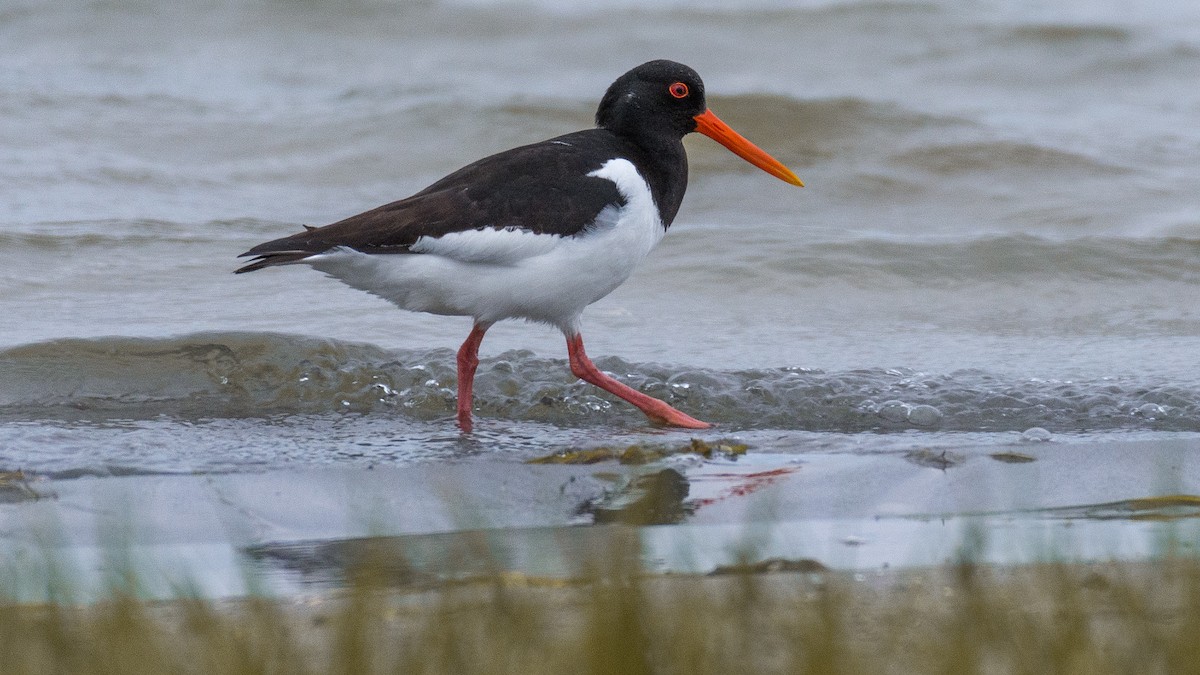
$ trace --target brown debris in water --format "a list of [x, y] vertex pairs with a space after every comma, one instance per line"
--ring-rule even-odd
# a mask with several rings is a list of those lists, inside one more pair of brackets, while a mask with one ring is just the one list
[[591, 514], [596, 525], [617, 523], [638, 526], [674, 524], [682, 521], [694, 511], [686, 502], [690, 489], [688, 479], [674, 469], [664, 469], [654, 473], [637, 477], [617, 499], [601, 504], [587, 505], [582, 511]]
[[958, 465], [964, 462], [966, 458], [964, 455], [944, 450], [936, 450], [929, 448], [920, 448], [908, 452], [903, 455], [904, 459], [919, 466], [944, 470]]
[[1036, 461], [1036, 458], [1028, 454], [1016, 452], [995, 452], [988, 455], [994, 460], [1006, 463], [1028, 463]]
[[603, 446], [590, 448], [566, 450], [542, 457], [528, 460], [528, 464], [556, 464], [585, 465], [614, 460], [623, 465], [642, 465], [657, 461], [669, 456], [688, 454], [696, 454], [708, 459], [716, 457], [731, 457], [745, 454], [750, 446], [732, 440], [720, 439], [710, 443], [698, 438], [693, 438], [685, 445], [674, 446], [635, 444], [622, 448]]
[[34, 501], [53, 495], [40, 493], [31, 486], [31, 478], [21, 470], [10, 470], [8, 471], [0, 471], [0, 503], [14, 503], [28, 501]]
[[759, 574], [789, 572], [812, 573], [821, 573], [829, 571], [828, 567], [816, 560], [807, 558], [796, 559], [770, 558], [756, 562], [749, 562], [718, 566], [710, 572], [709, 576], [733, 575], [738, 574]]

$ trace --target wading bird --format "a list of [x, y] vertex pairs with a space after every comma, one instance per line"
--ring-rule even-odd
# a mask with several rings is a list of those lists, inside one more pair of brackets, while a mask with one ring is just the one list
[[472, 391], [480, 344], [488, 328], [500, 320], [518, 318], [557, 326], [566, 338], [571, 373], [631, 403], [655, 423], [692, 429], [711, 426], [602, 373], [585, 353], [580, 329], [583, 309], [615, 290], [662, 238], [678, 212], [687, 184], [687, 159], [681, 138], [692, 131], [707, 135], [752, 164], [789, 183], [803, 185], [792, 171], [731, 129], [707, 108], [703, 83], [695, 70], [675, 62], [657, 59], [630, 70], [611, 84], [597, 108], [596, 127], [501, 152], [459, 169], [412, 196], [336, 222], [258, 245], [242, 255], [254, 258], [237, 273], [300, 262], [407, 310], [472, 317], [475, 325], [457, 353], [458, 387], [457, 422], [465, 432], [472, 429]]

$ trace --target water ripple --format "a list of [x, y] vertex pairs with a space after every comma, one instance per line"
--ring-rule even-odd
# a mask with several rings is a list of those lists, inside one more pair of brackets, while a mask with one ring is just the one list
[[[46, 418], [133, 419], [167, 415], [190, 420], [342, 412], [397, 415], [414, 420], [434, 420], [454, 415], [456, 380], [453, 350], [387, 350], [370, 345], [264, 333], [206, 333], [168, 339], [109, 338], [94, 340], [59, 340], [0, 351], [0, 417], [28, 419]], [[1169, 382], [1117, 377], [1086, 381], [1003, 378], [979, 369], [933, 374], [901, 369], [867, 368], [838, 372], [783, 368], [726, 371], [634, 363], [610, 356], [596, 360], [599, 366], [632, 386], [695, 415], [731, 429], [777, 429], [841, 432], [890, 432], [910, 430], [996, 432], [1044, 429], [1054, 433], [1112, 430], [1200, 431], [1200, 381]], [[481, 362], [476, 387], [478, 415], [489, 418], [569, 426], [645, 423], [635, 409], [572, 377], [563, 360], [543, 358], [528, 351], [509, 351]]]

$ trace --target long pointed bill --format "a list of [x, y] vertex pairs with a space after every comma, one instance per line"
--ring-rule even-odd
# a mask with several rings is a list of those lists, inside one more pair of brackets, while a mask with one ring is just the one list
[[803, 182], [788, 168], [739, 134], [722, 121], [711, 110], [707, 110], [694, 118], [697, 123], [696, 131], [713, 139], [748, 162], [774, 176], [791, 184], [803, 187]]

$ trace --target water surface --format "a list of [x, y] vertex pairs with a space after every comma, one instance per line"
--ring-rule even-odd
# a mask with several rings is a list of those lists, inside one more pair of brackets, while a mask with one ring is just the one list
[[[673, 58], [695, 67], [705, 78], [712, 106], [726, 121], [796, 170], [809, 186], [801, 191], [763, 175], [705, 138], [688, 138], [692, 180], [683, 208], [663, 243], [628, 283], [584, 313], [588, 349], [603, 369], [719, 427], [704, 438], [738, 437], [762, 455], [895, 457], [931, 449], [1095, 446], [1119, 441], [1191, 443], [1200, 429], [1200, 125], [1200, 7], [1188, 3], [875, 1], [629, 2], [582, 8], [547, 2], [202, 2], [14, 0], [0, 9], [0, 466], [54, 478], [200, 472], [275, 472], [314, 466], [361, 468], [487, 460], [516, 461], [587, 444], [686, 443], [693, 434], [650, 428], [637, 412], [569, 376], [561, 336], [549, 328], [511, 322], [489, 332], [479, 377], [477, 434], [462, 437], [453, 425], [453, 352], [469, 330], [468, 320], [405, 313], [298, 266], [234, 277], [235, 256], [258, 243], [392, 201], [485, 154], [588, 126], [600, 95], [615, 76], [650, 58]], [[1155, 453], [1093, 454], [1117, 476]], [[1143, 483], [1135, 494], [1090, 495], [1094, 503], [1149, 496]], [[1177, 485], [1191, 485], [1187, 467], [1163, 468]]]

